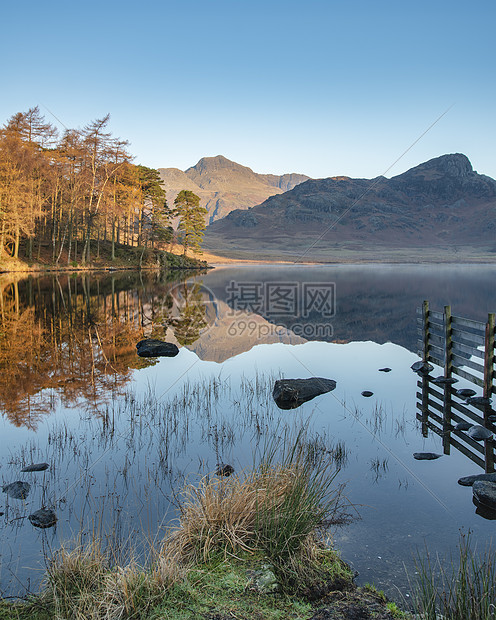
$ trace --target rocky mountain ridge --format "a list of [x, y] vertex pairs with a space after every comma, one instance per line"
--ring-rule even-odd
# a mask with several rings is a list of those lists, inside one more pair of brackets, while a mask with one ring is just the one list
[[204, 157], [195, 165], [184, 171], [174, 168], [158, 168], [166, 194], [168, 204], [173, 204], [175, 198], [180, 191], [184, 189], [193, 191], [200, 197], [202, 205], [206, 207], [208, 212], [208, 222], [211, 223], [227, 215], [234, 209], [244, 210], [248, 208], [259, 204], [270, 196], [292, 189], [298, 184], [309, 179], [306, 175], [293, 173], [281, 175], [259, 174], [248, 168], [219, 155], [214, 157]]
[[233, 212], [207, 228], [206, 248], [219, 248], [226, 239], [237, 247], [255, 247], [271, 243], [273, 247], [304, 239], [306, 243], [316, 239], [320, 244], [346, 243], [359, 248], [362, 244], [397, 247], [424, 247], [442, 244], [494, 244], [496, 240], [496, 181], [473, 170], [471, 163], [465, 155], [457, 153], [442, 156], [428, 161], [392, 178], [358, 179], [343, 177], [309, 180], [282, 194], [269, 198], [261, 204], [248, 210]]

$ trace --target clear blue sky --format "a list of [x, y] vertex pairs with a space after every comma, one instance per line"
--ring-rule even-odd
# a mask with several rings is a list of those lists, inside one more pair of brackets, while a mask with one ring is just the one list
[[373, 177], [383, 173], [451, 104], [452, 108], [386, 175], [391, 176], [432, 157], [451, 152], [465, 152], [477, 171], [496, 177], [494, 147], [496, 140], [496, 4], [494, 0], [452, 1], [310, 0], [194, 0], [67, 2], [29, 0], [17, 6], [12, 2], [2, 7], [0, 122], [35, 105], [46, 106], [68, 127], [79, 127], [110, 112], [112, 133], [130, 141], [136, 162], [155, 167], [187, 168], [203, 156], [222, 154], [259, 172], [302, 172], [317, 178], [341, 174], [357, 177]]

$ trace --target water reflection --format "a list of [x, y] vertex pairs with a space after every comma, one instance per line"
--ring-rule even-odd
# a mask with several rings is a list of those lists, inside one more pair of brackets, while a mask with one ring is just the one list
[[[338, 547], [360, 572], [359, 581], [373, 581], [392, 594], [397, 586], [408, 591], [404, 568], [415, 550], [428, 543], [443, 556], [457, 538], [460, 526], [471, 527], [482, 542], [492, 535], [490, 524], [477, 516], [457, 478], [469, 474], [466, 457], [454, 449], [449, 457], [427, 462], [413, 460], [413, 451], [442, 451], [442, 437], [434, 433], [423, 436], [415, 415], [416, 376], [409, 368], [417, 359], [415, 307], [426, 297], [446, 303], [471, 294], [481, 313], [496, 307], [493, 289], [478, 290], [494, 276], [494, 271], [438, 273], [438, 280], [421, 270], [372, 268], [334, 268], [219, 270], [178, 282], [158, 273], [51, 277], [2, 283], [0, 301], [2, 323], [0, 401], [3, 411], [0, 468], [2, 486], [20, 480], [32, 485], [25, 502], [11, 500], [2, 509], [0, 546], [2, 587], [7, 592], [23, 592], [19, 584], [40, 583], [44, 544], [53, 547], [81, 532], [84, 540], [94, 532], [112, 541], [137, 540], [144, 532], [152, 537], [176, 516], [173, 499], [182, 481], [216, 470], [218, 463], [230, 463], [238, 472], [251, 467], [267, 441], [288, 427], [310, 429], [316, 450], [324, 450], [341, 468], [340, 481], [347, 482], [347, 495], [363, 519], [335, 532]], [[320, 282], [326, 279], [336, 281], [336, 312], [332, 320], [334, 341], [369, 340], [342, 344], [320, 341], [309, 342], [282, 323], [282, 316], [236, 310], [229, 303], [226, 287], [234, 278]], [[290, 410], [280, 410], [271, 397], [276, 379], [320, 377], [336, 381], [336, 389]], [[137, 357], [135, 344], [146, 336], [182, 345], [176, 357], [153, 360]], [[39, 530], [27, 518], [42, 508], [53, 510], [58, 519], [55, 527]], [[49, 462], [47, 471], [20, 473], [27, 464]], [[374, 393], [369, 399], [361, 395], [366, 390]]]
[[[169, 330], [179, 343], [191, 343], [198, 338], [206, 323], [206, 306], [198, 295], [196, 285], [188, 292], [185, 303], [178, 305], [172, 293], [177, 289], [177, 273], [170, 280], [164, 273], [124, 274], [116, 275], [80, 274], [34, 278], [18, 281], [3, 280], [0, 287], [1, 332], [0, 349], [0, 407], [14, 425], [36, 428], [41, 418], [52, 411], [56, 400], [60, 399], [65, 407], [79, 407], [98, 414], [104, 405], [121, 393], [130, 379], [133, 370], [145, 368], [157, 361], [137, 357], [135, 345], [142, 337], [167, 338]], [[39, 396], [46, 389], [51, 389], [50, 398]]]

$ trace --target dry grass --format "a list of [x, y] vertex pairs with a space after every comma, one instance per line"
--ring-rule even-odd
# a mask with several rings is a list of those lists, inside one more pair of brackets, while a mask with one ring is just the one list
[[226, 478], [204, 478], [197, 487], [190, 485], [184, 490], [181, 500], [182, 515], [179, 527], [173, 531], [164, 545], [163, 553], [171, 554], [181, 561], [190, 564], [202, 561], [208, 561], [212, 553], [221, 550], [226, 555], [235, 555], [243, 551], [253, 552], [256, 550], [260, 508], [270, 506], [274, 509], [281, 508], [285, 499], [294, 486], [298, 473], [295, 468], [278, 467], [267, 471], [256, 471], [243, 477], [236, 475]]
[[316, 532], [318, 528], [331, 525], [342, 517], [342, 487], [335, 485], [336, 469], [333, 460], [323, 453], [316, 459], [315, 454], [309, 451], [304, 432], [301, 432], [294, 443], [289, 444], [283, 439], [282, 455], [279, 462], [275, 462], [280, 447], [275, 443], [267, 447], [261, 463], [254, 471], [224, 478], [206, 476], [198, 486], [189, 485], [184, 490], [180, 499], [181, 515], [179, 526], [170, 532], [163, 545], [162, 556], [173, 557], [178, 565], [187, 566], [210, 561], [213, 555], [222, 554], [224, 559], [247, 553], [264, 555], [273, 564], [281, 582], [290, 582], [295, 579], [305, 581], [305, 575], [314, 574], [322, 544], [317, 541]]

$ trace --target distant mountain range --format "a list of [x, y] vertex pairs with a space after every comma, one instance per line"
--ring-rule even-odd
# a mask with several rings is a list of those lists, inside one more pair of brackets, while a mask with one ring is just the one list
[[307, 175], [292, 173], [279, 176], [270, 174], [259, 174], [248, 168], [219, 155], [215, 157], [204, 157], [194, 166], [182, 171], [176, 168], [158, 168], [166, 192], [168, 205], [172, 205], [178, 193], [183, 189], [194, 191], [201, 199], [201, 204], [207, 208], [209, 223], [225, 216], [235, 209], [243, 210], [259, 204], [269, 197], [292, 189], [300, 183], [309, 179]]
[[496, 180], [474, 171], [468, 158], [462, 154], [449, 154], [427, 161], [393, 178], [353, 179], [345, 176], [307, 181], [282, 194], [270, 197], [261, 204], [244, 211], [236, 210], [207, 228], [206, 247], [211, 250], [230, 249], [253, 251], [256, 247], [272, 251], [308, 246], [312, 241], [321, 248], [334, 246], [345, 247], [350, 250], [376, 246], [392, 248], [485, 245], [488, 250], [496, 245]]

